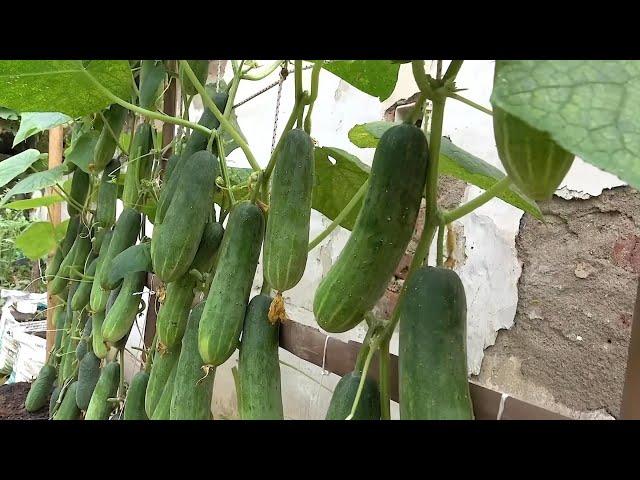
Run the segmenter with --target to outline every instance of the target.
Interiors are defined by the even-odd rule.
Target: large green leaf
[[[228,132],[227,129],[223,129],[221,137],[224,148],[225,156],[227,156],[236,149],[240,147],[236,142],[231,136]],[[235,111],[236,110],[232,110],[230,116],[229,120],[231,124],[239,134],[242,139],[246,142],[247,141],[246,137],[240,128]]]
[[[118,97],[129,100],[131,90],[131,75],[129,63],[125,60],[94,60],[84,66],[81,60],[0,60],[0,105],[22,112],[60,112],[73,117],[85,115],[105,108],[113,102],[93,83],[92,78]]]
[[[558,144],[587,162],[614,174],[636,188],[640,186],[640,62],[633,60],[614,61],[590,60],[569,61],[565,60],[531,60],[527,61],[498,61],[491,100],[492,104],[521,119],[535,128],[549,133]]]
[[[13,110],[2,106],[0,106],[0,119],[3,119],[12,121],[19,120],[19,114]]]
[[[23,252],[25,256],[31,259],[38,259],[45,256],[56,247],[57,243],[56,238],[56,230],[51,222],[33,222],[15,239],[16,246]]]
[[[56,112],[23,112],[20,117],[20,127],[14,138],[13,146],[15,146],[27,138],[40,132],[72,121],[70,117],[64,114]]]
[[[370,95],[377,97],[382,101],[386,100],[393,92],[398,78],[399,64],[395,64],[387,60],[334,60],[332,61],[324,61],[323,68],[328,71],[336,75],[354,87]]]
[[[66,167],[63,164],[46,171],[34,173],[25,178],[19,182],[4,195],[0,201],[0,206],[4,205],[11,197],[17,194],[33,192],[59,183],[64,177]]]
[[[49,195],[51,196],[46,196],[34,198],[29,199],[19,200],[5,204],[3,207],[16,210],[27,210],[42,207],[48,206],[63,201],[62,197],[58,195]]]
[[[439,173],[449,175],[479,187],[486,190],[505,177],[504,173],[494,166],[456,146],[447,138],[443,136],[441,146],[439,168]],[[348,133],[350,141],[361,148],[374,148],[384,132],[396,124],[389,122],[379,121],[354,126]],[[519,190],[514,184],[496,197],[540,219],[544,218],[536,203]]]
[[[87,173],[91,174],[93,173],[89,168],[89,164],[93,162],[95,149],[100,133],[93,130],[84,133],[79,137],[66,154],[66,158],[65,162],[74,163],[82,170]]]
[[[369,175],[369,167],[353,155],[341,149],[329,147],[315,148],[315,175],[312,199],[312,208],[320,212],[332,220],[339,214],[367,179]],[[344,228],[351,230],[355,223],[362,201],[340,224]]]
[[[0,163],[0,188],[2,187],[25,171],[34,163],[39,159],[41,155],[39,151],[34,149],[29,149],[25,151],[4,160]]]

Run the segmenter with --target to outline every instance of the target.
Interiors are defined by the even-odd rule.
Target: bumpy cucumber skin
[[[185,160],[187,160],[195,153],[206,149],[208,143],[209,137],[198,131],[193,131],[179,157],[174,155],[169,159],[164,183],[160,195],[157,206],[154,225],[162,223],[167,209],[174,196],[181,173],[187,169]],[[224,111],[228,97],[226,92],[215,93],[215,86],[210,85],[206,85],[205,88],[215,104],[220,111]],[[211,129],[217,129],[219,126],[219,122],[213,113],[206,107],[198,123],[198,124]],[[217,148],[214,141],[212,153],[217,156]]]
[[[466,348],[466,300],[464,288],[460,279],[454,271],[436,267],[423,267],[413,273],[406,286],[406,294],[400,305],[399,336],[399,391],[401,419],[455,419],[466,420],[473,419],[473,410],[469,391]]]
[[[106,233],[101,245],[93,281],[90,294],[89,309],[92,313],[104,312],[108,298],[109,292],[102,289],[100,283],[104,261],[107,255],[107,254],[113,234],[113,230]]]
[[[90,175],[80,169],[76,169],[73,174],[72,181],[71,180],[70,198],[80,205],[84,205],[91,181]],[[70,217],[72,217],[81,213],[79,209],[74,205],[67,203],[67,210]]]
[[[107,400],[116,396],[119,384],[120,374],[120,366],[118,362],[110,362],[102,368],[101,373],[90,400],[85,416],[85,420],[108,420],[110,414],[115,405]]]
[[[200,322],[198,342],[200,354],[207,365],[219,366],[226,361],[238,346],[248,300],[256,269],[263,237],[264,225],[264,216],[259,207],[249,202],[239,202],[231,211],[220,249],[218,262]]]
[[[375,153],[371,171],[369,188],[351,234],[339,257],[319,286],[315,293],[313,309],[318,325],[328,332],[344,332],[356,326],[382,295],[405,250],[413,232],[419,209],[425,183],[428,158],[428,146],[423,132],[413,125],[401,124],[386,131],[381,138]]]
[[[152,265],[150,251],[150,246],[149,241],[129,247],[115,256],[112,262],[110,271],[106,272],[106,284],[110,291],[118,286],[127,274],[135,272],[147,272],[152,271]]]
[[[86,411],[89,405],[92,395],[100,376],[100,366],[101,360],[91,352],[88,352],[80,362],[78,374],[78,386],[76,390],[76,401],[77,405],[81,410]]]
[[[494,136],[500,160],[510,178],[526,194],[535,200],[549,200],[566,175],[574,160],[575,156],[561,147],[545,132],[537,130],[518,118],[509,114],[502,109],[494,106],[493,117]]]
[[[301,279],[306,268],[309,237],[311,207],[314,176],[314,145],[308,134],[301,129],[294,129],[284,134],[272,176],[271,191],[264,246],[264,273],[271,287],[278,291],[284,291],[293,288]]]
[[[102,326],[102,333],[103,341],[113,344],[127,335],[136,319],[140,303],[141,297],[140,293],[144,286],[146,279],[146,272],[136,272],[126,275],[121,288],[116,300],[107,313]]]
[[[55,367],[49,364],[45,364],[41,369],[36,379],[32,384],[25,400],[25,409],[29,412],[34,412],[39,410],[45,406],[47,402],[47,398],[53,386],[57,373]]]
[[[163,354],[157,351],[154,356],[150,376],[145,395],[145,411],[148,417],[152,418],[168,379],[177,363],[180,355],[180,348],[176,348]]]
[[[347,416],[351,413],[352,407],[356,397],[361,378],[361,374],[354,371],[343,376],[336,386],[325,418],[327,420],[345,420]],[[379,420],[381,416],[379,393],[378,387],[375,381],[367,377],[365,381],[358,405],[352,419],[355,420]]]
[[[198,328],[204,304],[200,304],[191,311],[182,341],[181,353],[177,364],[170,410],[170,420],[212,420],[211,405],[215,370],[209,371],[205,379],[202,368],[203,363],[198,350]]]
[[[116,218],[116,209],[118,190],[118,186],[115,182],[119,173],[120,164],[119,160],[113,159],[105,168],[102,174],[98,192],[98,197],[96,207],[96,216],[95,221],[100,228],[110,228],[115,224]]]
[[[134,208],[141,204],[140,184],[142,180],[147,178],[153,163],[153,156],[148,154],[152,147],[152,129],[151,125],[147,123],[143,123],[136,129],[135,134],[131,143],[123,193],[123,202],[125,207]]]
[[[76,403],[76,397],[77,381],[73,381],[69,386],[65,392],[61,403],[58,409],[54,415],[52,420],[79,420],[81,417],[81,412]]]
[[[178,280],[167,284],[164,302],[158,313],[156,326],[157,330],[158,340],[163,347],[169,350],[173,349],[181,340],[185,330],[191,307],[195,296],[194,289],[195,282],[188,273]]]
[[[124,411],[124,420],[148,420],[148,417],[145,411],[144,405],[145,401],[145,392],[150,378],[148,373],[144,371],[139,371],[133,378],[130,386],[127,392],[127,396]]]
[[[272,325],[268,318],[269,308],[272,300],[269,296],[259,295],[252,298],[248,306],[245,317],[241,343],[239,349],[239,364],[238,368],[239,388],[239,410],[240,418],[246,420],[283,420],[283,413],[281,386],[281,379],[278,353],[279,345],[279,324]]]
[[[79,285],[72,299],[71,306],[72,310],[77,311],[82,310],[89,302],[91,290],[93,283],[93,279],[82,279],[79,283]],[[98,261],[96,256],[88,265],[84,273],[85,276],[94,277]]]
[[[205,226],[208,221],[213,199],[215,179],[218,171],[218,163],[216,157],[205,151],[200,151],[191,156],[187,161],[187,169],[182,172],[174,195],[161,223],[154,226],[154,232],[151,244],[151,254],[153,262],[154,271],[159,278],[166,282],[175,281],[187,272],[197,252]]]
[[[81,339],[78,344],[76,348],[76,358],[78,362],[81,362],[85,355],[87,354],[88,350],[88,344],[85,339]]]
[[[94,353],[98,358],[102,359],[106,358],[109,350],[104,341],[102,334],[102,325],[104,321],[106,314],[104,310],[102,311],[93,313],[91,318],[92,324],[92,349]]]
[[[186,60],[198,80],[203,85],[205,84],[208,76],[209,66],[209,60]],[[179,68],[179,73],[181,84],[181,88],[186,95],[195,95],[198,93],[194,86],[187,76],[183,71],[182,67]]]
[[[124,125],[127,113],[127,109],[114,103],[104,114],[105,118],[111,128],[111,132],[104,124],[94,151],[94,163],[89,165],[95,173],[103,170],[112,159],[117,146],[116,138],[118,138]]]
[[[110,271],[114,257],[127,248],[135,244],[140,228],[141,217],[140,213],[133,209],[129,208],[124,208],[115,225],[112,237],[101,267],[99,273],[99,281],[100,287],[104,290],[109,291],[106,272]]]
[[[175,384],[177,368],[177,362],[173,368],[169,377],[164,387],[158,403],[151,416],[151,420],[170,420],[170,413],[171,401],[173,394]]]

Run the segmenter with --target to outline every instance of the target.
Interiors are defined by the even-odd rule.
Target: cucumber
[[[194,291],[195,283],[194,279],[187,273],[177,281],[167,284],[164,302],[159,310],[156,325],[159,344],[161,348],[166,349],[170,351],[179,345],[185,330],[190,311],[195,295]]]
[[[113,234],[113,231],[107,231],[101,245],[93,281],[90,294],[89,309],[92,313],[104,312],[108,298],[109,292],[102,289],[100,285],[100,281],[105,258],[106,258],[107,254]]]
[[[79,285],[73,297],[72,296],[71,306],[72,310],[77,311],[82,310],[89,303],[91,290],[93,283],[93,278],[95,274],[98,261],[97,257],[90,262],[85,270],[84,275],[91,278],[84,278],[80,280]]]
[[[353,371],[343,376],[336,386],[325,418],[327,420],[345,420],[351,412],[357,393],[362,374],[356,371]],[[353,420],[380,420],[381,414],[378,385],[371,378],[367,377],[365,381],[361,395],[358,404],[354,413]]]
[[[49,419],[51,419],[54,415],[58,408],[59,403],[58,402],[60,391],[61,390],[60,386],[56,385],[51,394],[51,396],[49,402]]]
[[[115,409],[115,404],[107,400],[113,398],[117,395],[120,377],[120,367],[119,363],[114,361],[109,363],[103,367],[97,383],[95,387],[85,414],[85,420],[108,420],[110,413]]]
[[[144,405],[146,389],[149,381],[149,374],[144,371],[140,371],[134,376],[128,389],[124,411],[124,420],[148,420]]]
[[[159,88],[164,81],[166,75],[166,71],[162,61],[152,60],[141,60],[139,98],[139,103],[140,107],[149,110],[155,110],[155,105],[159,95]]]
[[[278,352],[279,346],[279,323],[272,324],[267,317],[272,299],[264,294],[253,297],[248,306],[245,317],[241,343],[239,349],[239,358],[238,373],[239,385],[238,408],[241,420],[283,420],[283,414],[280,368]]]
[[[84,234],[79,234],[76,238],[72,246],[60,265],[58,271],[55,276],[49,283],[49,291],[51,295],[59,295],[69,283],[70,279],[76,279],[77,275],[74,270],[77,269],[83,270],[85,260],[91,249],[91,243],[89,239],[85,237],[87,230],[83,228]]]
[[[107,229],[111,228],[115,224],[116,218],[116,209],[118,194],[118,186],[116,182],[119,174],[120,166],[120,161],[114,158],[105,168],[102,174],[98,192],[98,197],[96,207],[96,214],[95,221],[100,228]]]
[[[162,354],[158,350],[154,356],[149,379],[145,395],[145,411],[148,417],[152,418],[169,377],[180,356],[180,347]]]
[[[76,350],[76,358],[79,363],[80,363],[88,351],[88,344],[86,340],[82,339],[81,339],[77,345]]]
[[[124,280],[119,293],[112,307],[108,310],[102,326],[102,333],[103,341],[113,344],[127,335],[136,319],[138,312],[141,299],[140,293],[144,287],[146,279],[146,272],[135,272],[127,275]]]
[[[224,233],[224,229],[220,223],[216,222],[208,222],[205,226],[198,249],[190,267],[190,270],[195,269],[201,273],[207,273],[211,271],[214,265],[219,247],[221,243]]]
[[[53,417],[53,420],[79,420],[81,417],[81,413],[76,404],[76,397],[77,381],[73,381],[69,386],[65,392],[62,401]]]
[[[104,124],[94,150],[94,163],[89,165],[90,169],[94,172],[99,172],[103,170],[112,159],[117,146],[116,140],[119,136],[125,123],[127,113],[127,109],[117,104],[113,104],[104,114],[105,119],[110,127],[110,129]]]
[[[78,385],[76,391],[76,399],[77,405],[81,410],[86,411],[88,408],[92,395],[100,376],[100,366],[101,360],[97,357],[92,352],[88,352],[80,362],[78,374]]]
[[[124,250],[114,257],[111,265],[111,269],[106,273],[105,281],[108,289],[112,290],[117,287],[127,274],[138,272],[148,272],[152,271],[152,265],[150,251],[150,242],[144,242],[130,247]]]
[[[422,267],[411,275],[406,286],[406,293],[399,307],[399,383],[400,419],[473,419],[473,410],[469,391],[466,348],[466,300],[464,288],[460,279],[454,271],[436,267]]]
[[[203,312],[199,329],[199,351],[206,365],[219,366],[229,358],[238,345],[244,319],[245,312],[259,257],[264,228],[264,216],[259,207],[249,202],[239,202],[234,207],[230,214],[220,249],[218,262]]]
[[[60,247],[57,247],[54,256],[48,264],[44,276],[44,280],[49,281],[54,278],[59,269],[61,264],[65,257],[64,253]]]
[[[368,190],[350,236],[337,261],[320,283],[314,298],[313,309],[318,325],[328,332],[344,332],[356,326],[380,298],[405,251],[414,229],[426,180],[428,157],[427,142],[423,132],[413,125],[402,124],[390,128],[381,137],[374,155]]]
[[[113,259],[121,252],[127,248],[135,244],[138,234],[140,230],[141,216],[136,210],[129,208],[124,208],[116,222],[111,240],[107,251],[103,260],[102,266],[98,272],[99,278],[98,278],[100,287],[105,291],[109,291],[107,280],[107,273],[111,270]]]
[[[210,60],[186,60],[201,85],[205,85],[208,76]],[[191,96],[198,94],[197,90],[184,72],[181,65],[179,68],[179,75],[181,84],[181,88],[184,93]]]
[[[147,178],[151,171],[151,167],[153,163],[153,156],[149,154],[153,144],[152,133],[152,126],[148,123],[144,123],[138,126],[130,146],[129,152],[129,156],[122,199],[125,207],[135,208],[141,205],[142,201],[140,187],[142,180]]]
[[[314,181],[314,145],[309,135],[301,129],[293,129],[286,133],[282,138],[271,180],[271,191],[269,205],[269,214],[267,219],[264,246],[264,274],[270,286],[280,292],[293,288],[301,279],[305,270],[308,250],[312,193]]]
[[[89,174],[80,169],[76,169],[73,174],[71,184],[71,188],[69,194],[70,198],[80,205],[84,206],[91,182],[91,179]],[[72,217],[81,213],[80,209],[71,203],[67,203],[67,210],[70,217]]]
[[[215,180],[218,170],[218,163],[216,157],[205,151],[194,153],[187,161],[187,169],[182,172],[174,195],[161,223],[155,225],[151,245],[151,254],[153,262],[154,271],[159,278],[166,282],[171,282],[176,280],[186,273],[195,257],[206,225],[209,219],[213,197]]]
[[[106,358],[109,350],[103,339],[102,334],[102,324],[103,324],[106,313],[104,310],[101,312],[96,312],[92,314],[92,349],[94,353],[98,358],[102,359]]]
[[[39,410],[45,406],[47,402],[48,396],[51,392],[57,373],[55,367],[49,364],[45,364],[41,369],[35,381],[31,385],[25,401],[25,409],[29,412],[34,412]]]
[[[66,309],[64,308],[64,304],[60,303],[56,307],[53,315],[54,323],[56,331],[55,342],[53,350],[50,355],[51,355],[51,363],[57,368],[59,364],[59,355],[62,344],[62,340],[64,335],[64,327],[66,319]]]
[[[80,216],[77,215],[70,218],[66,230],[64,239],[57,249],[53,259],[47,266],[45,273],[45,279],[48,281],[52,280],[57,274],[62,263],[74,243],[78,233],[80,225]]]
[[[177,368],[177,362],[173,368],[169,377],[164,387],[158,403],[151,416],[151,420],[170,420],[170,408],[175,384]]]
[[[170,420],[212,420],[211,406],[215,369],[210,370],[205,377],[202,360],[198,351],[198,328],[204,305],[201,303],[192,310],[189,316],[182,342],[181,353],[177,364],[173,390],[170,406]]]

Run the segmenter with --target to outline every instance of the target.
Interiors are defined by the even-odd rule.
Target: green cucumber
[[[115,256],[111,264],[111,269],[106,274],[105,281],[108,289],[112,290],[118,286],[125,277],[129,274],[137,272],[148,272],[152,271],[152,265],[150,251],[150,242],[145,242],[140,244],[134,245],[124,250]]]
[[[85,420],[108,420],[110,413],[114,410],[115,404],[107,399],[114,398],[117,394],[120,377],[120,366],[118,362],[110,362],[102,368],[100,376],[93,391],[85,416]]]
[[[214,265],[217,255],[224,233],[224,229],[220,223],[216,222],[208,222],[205,226],[198,249],[189,270],[194,269],[203,274],[211,271]]]
[[[48,396],[51,392],[57,373],[55,367],[49,364],[45,364],[41,369],[36,379],[31,385],[25,401],[25,409],[29,412],[34,412],[39,410],[45,406],[47,402]]]
[[[62,263],[72,247],[78,234],[80,226],[80,216],[77,215],[70,218],[67,227],[63,241],[56,250],[55,256],[50,263],[49,263],[45,272],[45,279],[48,281],[52,280],[57,274]]]
[[[78,342],[76,349],[76,358],[79,363],[80,363],[88,351],[88,343],[86,340],[82,339]]]
[[[78,268],[84,269],[84,261],[89,252],[85,250],[91,245],[90,240],[79,234],[76,238],[71,248],[61,263],[55,277],[49,283],[49,291],[51,295],[59,295],[69,283],[70,279],[74,279],[77,275],[72,271],[78,267],[75,259],[82,260]]]
[[[94,162],[88,166],[94,172],[99,172],[103,170],[112,159],[117,146],[117,140],[123,128],[128,110],[117,104],[112,104],[110,108],[103,114],[110,128],[105,124],[102,129],[94,151]]]
[[[158,403],[151,416],[151,420],[170,420],[170,412],[171,402],[174,390],[177,368],[177,362],[173,368],[169,377],[164,387]]]
[[[206,377],[203,368],[203,363],[198,350],[198,328],[204,305],[201,303],[191,311],[182,340],[181,352],[177,365],[172,397],[170,407],[170,420],[212,420],[211,406],[215,369],[206,372]]]
[[[127,335],[131,329],[137,316],[141,299],[141,293],[146,281],[146,272],[136,272],[126,275],[119,293],[112,307],[108,310],[102,326],[102,333],[103,341],[113,344]]]
[[[81,412],[76,403],[76,397],[77,381],[75,381],[69,385],[64,394],[62,401],[53,417],[53,420],[79,420],[81,417]]]
[[[80,280],[79,285],[72,299],[71,304],[72,310],[77,311],[81,310],[89,303],[91,290],[93,283],[93,278],[95,274],[98,261],[97,256],[88,265],[84,273],[85,276],[90,278],[84,278]]]
[[[264,217],[260,208],[251,202],[240,202],[235,205],[230,214],[220,249],[218,262],[205,305],[199,329],[199,351],[205,363],[214,366],[220,365],[228,359],[238,346],[248,300],[254,278],[263,237],[264,225]]]
[[[166,282],[175,281],[187,272],[196,254],[206,225],[209,219],[213,197],[215,180],[218,170],[217,158],[207,151],[200,151],[191,156],[187,161],[186,169],[181,174],[176,191],[166,211],[162,223],[155,225],[151,245],[151,254],[153,262],[154,271],[159,278]]]
[[[51,396],[49,402],[49,419],[51,419],[54,415],[58,408],[59,403],[58,402],[61,388],[59,387],[61,386],[56,385],[51,394]]]
[[[127,168],[122,199],[125,207],[136,208],[142,204],[140,187],[142,179],[147,179],[153,163],[153,156],[149,154],[153,144],[152,133],[152,126],[148,123],[144,123],[139,125],[134,135],[129,151],[129,160],[127,164]]]
[[[149,110],[155,110],[155,106],[159,96],[159,88],[164,81],[166,75],[166,71],[162,61],[154,60],[141,60],[139,96],[139,103],[140,107]]]
[[[113,231],[107,231],[101,245],[95,271],[90,294],[89,309],[92,313],[100,312],[104,312],[108,298],[109,292],[102,289],[100,285],[101,274],[113,234]]]
[[[278,352],[279,348],[279,323],[272,324],[267,317],[272,299],[265,295],[257,295],[251,300],[247,308],[239,351],[239,359],[238,372],[239,385],[238,408],[241,420],[283,420],[283,415],[280,368]]]
[[[100,366],[101,360],[91,352],[88,352],[80,362],[78,374],[78,385],[76,391],[76,401],[79,408],[84,411],[87,410],[94,390],[100,377]]]
[[[338,259],[321,282],[315,293],[313,309],[318,325],[328,332],[344,332],[356,326],[380,298],[405,251],[414,229],[426,180],[426,173],[428,161],[428,147],[424,132],[413,125],[403,124],[390,128],[381,137],[374,155],[368,190],[350,236]]]
[[[267,219],[264,246],[264,274],[270,286],[279,292],[289,290],[298,284],[305,271],[308,250],[312,193],[314,181],[314,145],[309,135],[301,129],[293,129],[286,133],[282,138],[271,180],[271,191],[269,205],[269,214]]]
[[[149,374],[144,371],[139,371],[133,378],[130,386],[127,392],[126,400],[124,410],[124,420],[149,420],[144,407],[146,390],[149,380]]]
[[[95,221],[100,228],[107,229],[111,228],[115,224],[116,218],[116,209],[118,194],[118,184],[116,183],[120,168],[120,161],[114,158],[105,168],[102,174],[98,192],[98,197],[96,207],[96,214]]]
[[[335,387],[325,419],[328,420],[344,420],[350,415],[357,393],[362,376],[361,373],[355,371],[344,375]],[[354,413],[353,420],[379,420],[381,416],[381,412],[378,385],[371,378],[367,377],[364,384],[358,404]]]
[[[103,260],[102,266],[99,271],[99,285],[104,290],[109,291],[107,280],[107,273],[111,270],[113,259],[121,252],[127,248],[135,244],[140,229],[141,217],[140,213],[133,209],[125,207],[116,222],[111,240],[107,251]]]
[[[80,169],[76,169],[73,174],[70,188],[69,197],[79,205],[84,206],[91,182],[91,179],[89,174]],[[67,210],[70,217],[72,217],[81,213],[80,209],[71,203],[67,203]]]
[[[436,267],[422,267],[414,272],[407,281],[405,295],[399,306],[399,380],[400,419],[473,419],[473,411],[469,389],[466,348],[466,299],[463,283],[454,271]]]
[[[209,60],[187,60],[188,64],[200,83],[205,86],[209,71]],[[179,68],[179,75],[182,91],[187,95],[192,96],[198,94],[196,88],[183,71],[182,65]]]
[[[145,395],[145,411],[148,417],[152,418],[169,377],[180,356],[180,347],[166,352],[156,351],[154,356],[149,379]]]
[[[161,349],[171,350],[179,344],[185,330],[188,317],[195,295],[194,291],[195,283],[194,279],[187,273],[177,281],[167,284],[164,301],[158,313],[156,325],[159,345]]]
[[[109,350],[103,339],[102,334],[102,325],[104,321],[106,314],[105,310],[100,312],[96,312],[92,314],[92,349],[94,353],[98,358],[102,359],[106,358]]]

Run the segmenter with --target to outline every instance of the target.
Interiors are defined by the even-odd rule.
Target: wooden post
[[[631,334],[628,352],[625,383],[623,390],[623,395],[620,414],[621,419],[640,419],[640,281],[639,279],[635,306],[631,329]]]
[[[48,167],[50,169],[54,168],[62,163],[63,144],[63,126],[58,126],[49,130]],[[56,333],[53,318],[54,307],[58,304],[57,297],[51,295],[48,287],[47,296],[47,321],[46,344],[46,359],[48,359],[55,342]],[[48,209],[49,215],[49,219],[54,226],[58,225],[61,220],[61,203],[52,204]],[[51,189],[47,189],[49,194],[53,193]],[[48,259],[51,261],[51,254]]]

